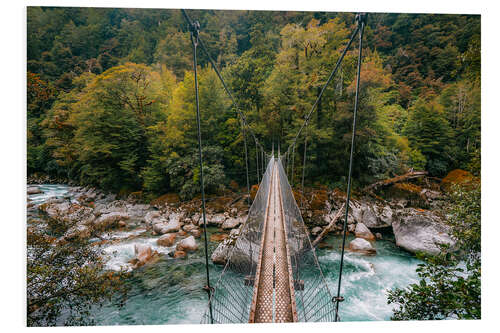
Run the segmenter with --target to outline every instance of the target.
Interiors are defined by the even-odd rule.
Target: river
[[[201,289],[206,283],[203,246],[183,259],[173,259],[166,255],[169,249],[156,246],[157,236],[153,236],[137,223],[124,231],[113,231],[104,237],[117,240],[102,247],[108,269],[117,270],[121,268],[128,269],[127,262],[134,257],[134,243],[147,243],[155,250],[166,254],[158,261],[132,272],[126,282],[130,288],[127,299],[121,308],[119,299],[107,302],[101,307],[95,307],[91,313],[97,325],[195,324],[200,322],[201,318],[207,307],[207,294]],[[398,248],[388,234],[384,239],[375,242],[376,256],[366,256],[355,253],[346,252],[342,282],[342,294],[346,300],[340,305],[340,316],[343,321],[361,321],[390,320],[393,306],[387,303],[386,290],[406,286],[417,281],[417,274],[415,270],[420,261],[410,254]],[[341,237],[333,236],[325,240],[329,247],[317,251],[318,258],[329,287],[332,292],[337,290],[337,275],[340,257],[338,249],[341,243]],[[67,195],[68,189],[67,185],[39,185],[44,194],[28,195],[34,204],[42,203],[51,197]],[[223,269],[219,266],[210,264],[211,281],[214,285]],[[32,225],[34,220],[42,218],[33,210],[28,210],[28,224]],[[218,244],[210,241],[209,252],[214,250]],[[218,232],[217,228],[208,228],[209,235]],[[37,226],[44,225],[38,221]]]

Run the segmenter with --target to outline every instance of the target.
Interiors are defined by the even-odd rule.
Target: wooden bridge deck
[[[264,232],[262,239],[254,286],[254,291],[251,308],[249,322],[253,323],[286,322],[297,322],[297,317],[293,279],[287,242],[286,226],[284,218],[280,184],[278,174],[277,164],[275,163],[272,171],[270,191],[266,210],[266,217],[263,228]]]

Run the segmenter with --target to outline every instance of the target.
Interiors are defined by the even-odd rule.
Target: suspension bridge
[[[311,109],[306,115],[302,125],[285,153],[281,155],[279,145],[276,155],[273,147],[271,154],[266,154],[264,148],[250,126],[244,113],[240,109],[211,56],[200,37],[200,24],[189,17],[186,11],[181,11],[188,24],[193,48],[193,60],[198,136],[198,146],[204,234],[205,260],[207,284],[204,288],[208,296],[208,306],[201,322],[209,324],[232,323],[329,322],[339,320],[339,304],[344,300],[340,294],[349,204],[351,188],[352,164],[355,139],[361,65],[363,34],[366,22],[366,14],[356,14],[356,27]],[[350,158],[349,164],[341,256],[336,295],[332,294],[327,284],[292,190],[294,170],[294,155],[296,146],[303,129],[307,129],[309,121],[328,85],[337,72],[344,57],[354,40],[359,35],[358,60]],[[244,148],[249,209],[247,219],[240,229],[238,236],[230,248],[224,268],[216,284],[211,286],[208,258],[208,244],[206,227],[205,200],[198,82],[197,75],[197,52],[199,46],[204,52],[226,91],[238,116],[244,141]],[[249,163],[247,140],[247,131],[255,143],[257,178],[260,182],[257,193],[250,206]],[[304,137],[303,169],[301,189],[304,190],[304,173],[306,161],[307,131]],[[285,170],[292,168],[290,180]]]

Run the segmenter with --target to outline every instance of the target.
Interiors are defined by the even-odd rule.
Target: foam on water
[[[167,255],[174,247],[163,247],[156,244],[158,236],[153,236],[140,225],[129,230],[118,230],[102,235],[102,239],[111,240],[108,244],[101,245],[106,263],[106,269],[117,271],[121,268],[132,272],[126,282],[130,289],[127,299],[122,307],[121,300],[115,299],[92,311],[92,315],[97,325],[169,324],[199,323],[207,307],[206,292],[201,288],[206,284],[203,246],[198,239],[199,249],[182,259],[172,259]],[[356,253],[346,252],[342,282],[342,295],[346,299],[340,306],[340,316],[342,321],[360,321],[389,320],[394,306],[387,304],[386,290],[405,286],[418,281],[415,270],[420,261],[413,256],[396,247],[393,241],[379,240],[374,243],[378,254],[374,256],[364,256]],[[318,258],[331,292],[336,291],[337,287],[340,256],[339,249],[341,237],[330,237],[326,242],[335,248],[317,250]],[[145,244],[161,254],[160,260],[133,271],[128,261],[134,258],[134,244]],[[37,205],[53,197],[65,197],[68,193],[68,186],[62,185],[37,185],[44,193],[28,196]],[[210,270],[212,285],[217,281],[222,267],[210,264]],[[211,242],[209,246],[209,254],[215,250],[217,243]],[[209,228],[209,234],[218,230]]]
[[[341,289],[341,293],[345,300],[340,306],[339,314],[342,321],[360,321],[389,320],[393,312],[393,305],[387,304],[387,291],[397,287],[401,288],[418,281],[416,269],[420,261],[413,256],[397,248],[392,241],[380,240],[373,243],[378,253],[374,256],[365,256],[357,253],[347,252],[345,254]],[[320,250],[318,259],[323,269],[328,284],[331,291],[336,291],[338,282],[338,275],[340,256],[338,252]],[[329,241],[336,244],[340,241],[334,239]]]
[[[38,187],[43,193],[28,195],[28,198],[35,204],[39,204],[44,202],[52,198],[65,196],[68,192],[68,186],[60,184],[44,184],[40,185],[28,185],[28,187]]]

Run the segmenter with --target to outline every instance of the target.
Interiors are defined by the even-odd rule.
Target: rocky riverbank
[[[155,246],[171,257],[178,258],[187,256],[198,248],[199,239],[202,235],[203,221],[200,211],[200,199],[182,203],[175,194],[167,194],[148,203],[140,203],[134,194],[125,199],[119,199],[113,194],[107,194],[93,188],[73,186],[69,188],[65,196],[52,198],[42,203],[28,202],[28,209],[40,212],[49,219],[59,224],[63,232],[55,238],[55,243],[81,240],[100,239],[100,244],[114,241],[106,234],[134,229],[126,238],[129,239],[145,233],[157,237]],[[412,253],[421,252],[434,255],[440,251],[439,243],[454,245],[443,216],[438,212],[444,201],[444,193],[437,188],[421,188],[413,184],[395,184],[385,199],[367,196],[354,198],[350,201],[348,220],[348,232],[356,237],[349,245],[347,250],[368,255],[376,255],[373,244],[385,234],[393,234],[396,245]],[[345,194],[338,190],[329,191],[314,189],[303,194],[294,193],[300,207],[312,241],[319,235],[328,233],[340,235],[343,225],[343,205],[345,201]],[[224,264],[232,246],[239,235],[241,226],[245,221],[248,213],[244,197],[234,198],[228,197],[214,198],[207,203],[207,225],[217,228],[219,233],[211,237],[210,241],[220,243],[212,255],[212,261],[217,264]],[[134,257],[128,263],[131,268],[137,268],[154,261],[162,254],[148,245],[134,244]],[[32,184],[26,189],[29,195],[42,193],[39,186]]]

